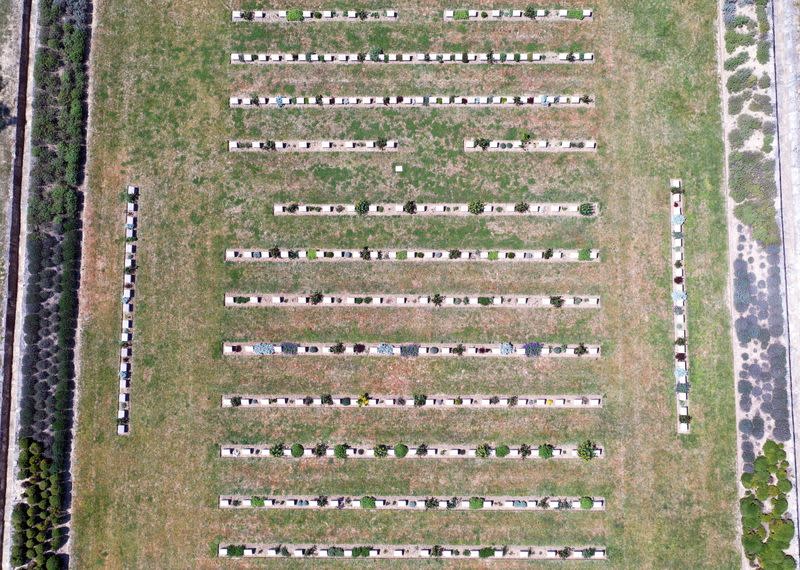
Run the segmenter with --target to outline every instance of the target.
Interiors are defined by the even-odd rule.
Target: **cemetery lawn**
[[[203,0],[154,5],[135,0],[99,2],[91,64],[94,83],[82,294],[81,359],[72,541],[76,568],[217,568],[217,541],[383,543],[606,544],[613,568],[738,568],[733,375],[725,292],[727,263],[724,204],[721,190],[722,148],[715,57],[716,4],[699,1],[593,0],[593,23],[443,23],[441,14],[452,2],[407,0],[379,4],[400,10],[398,24],[353,23],[276,26],[230,22],[230,5]],[[572,443],[587,437],[605,445],[607,458],[592,463],[473,461],[221,461],[218,444],[225,442],[474,443]],[[596,360],[502,362],[497,361],[316,358],[233,361],[221,357],[222,340],[601,342],[604,356]],[[219,493],[476,495],[523,494],[606,496],[606,513],[223,512],[216,506]],[[221,394],[230,393],[603,393],[602,411],[222,410]],[[570,310],[224,309],[223,294],[231,291],[345,291],[593,294],[602,296],[602,310]],[[472,264],[304,263],[242,266],[222,263],[226,246],[495,248],[531,246],[601,248],[601,264]],[[597,220],[274,218],[274,201],[356,201],[365,197],[373,201],[598,200],[602,210]],[[597,64],[581,66],[230,66],[230,51],[368,51],[372,46],[394,51],[579,49],[596,52]],[[229,95],[515,95],[541,92],[597,95],[596,109],[392,110],[229,110]],[[687,254],[693,415],[692,435],[677,437],[672,371],[667,180],[681,176],[688,191]],[[124,188],[129,182],[141,186],[139,256],[130,438],[115,436]],[[372,138],[399,138],[402,152],[392,154],[230,155],[227,139]],[[598,138],[600,149],[595,155],[464,155],[463,138],[518,138],[524,131],[541,138]],[[224,567],[255,568],[265,562],[239,560]]]

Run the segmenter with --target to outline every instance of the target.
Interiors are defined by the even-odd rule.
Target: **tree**
[[[362,199],[356,203],[355,208],[356,212],[360,215],[364,215],[369,214],[370,202],[365,199]]]
[[[590,461],[595,457],[596,445],[592,441],[587,439],[579,444],[577,451],[579,457],[585,461]]]
[[[477,215],[483,213],[485,209],[485,204],[480,201],[471,201],[468,206],[468,211],[472,214]]]

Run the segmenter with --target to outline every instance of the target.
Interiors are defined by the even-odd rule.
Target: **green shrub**
[[[286,16],[287,21],[294,22],[299,21],[303,21],[304,17],[303,16],[303,11],[300,9],[288,9]]]
[[[751,68],[744,67],[739,69],[730,76],[726,82],[727,88],[730,93],[737,93],[749,88],[755,87],[757,80]]]
[[[750,32],[739,32],[730,28],[725,31],[725,41],[726,51],[730,53],[734,52],[737,48],[749,46],[755,44],[755,34]]]
[[[554,446],[550,444],[542,444],[538,450],[538,454],[540,458],[547,459],[552,458],[554,453]]]
[[[302,457],[304,453],[304,446],[298,443],[296,443],[292,445],[291,449],[291,453],[292,457],[297,458],[298,458]]]
[[[595,211],[594,204],[590,203],[582,203],[579,207],[579,213],[583,216],[590,216],[594,215]]]
[[[496,456],[500,458],[506,457],[510,453],[510,449],[509,446],[505,445],[501,445],[497,447],[496,452]]]
[[[558,308],[562,308],[564,304],[564,300],[562,296],[551,296],[549,300],[551,306]]]
[[[595,458],[595,454],[596,446],[591,440],[585,440],[579,444],[577,448],[578,456],[585,461],[589,461]]]
[[[399,458],[403,458],[407,455],[408,451],[408,446],[404,444],[400,443],[402,444],[399,444],[394,447],[395,457]]]
[[[579,261],[590,261],[591,259],[591,249],[589,248],[582,248],[584,249],[580,249],[578,253],[578,257]]]
[[[588,510],[588,509],[592,509],[594,505],[594,502],[592,497],[585,496],[580,498],[580,503],[581,509]]]
[[[361,500],[361,507],[365,509],[372,509],[376,508],[376,501],[375,497],[369,496],[364,496]]]
[[[476,449],[476,456],[479,458],[489,458],[492,449],[490,445],[486,444],[480,444]]]
[[[481,497],[473,497],[469,499],[469,508],[475,510],[484,508],[485,499]]]
[[[530,207],[528,203],[523,201],[523,202],[516,203],[514,208],[515,212],[520,213],[524,213],[528,212]]]
[[[478,304],[482,306],[488,306],[493,304],[493,297],[478,297]]]
[[[270,449],[270,455],[273,457],[283,457],[284,455],[285,445],[282,443],[275,443]]]
[[[768,115],[772,115],[773,109],[771,96],[767,94],[757,93],[752,96],[752,99],[748,109],[754,112],[759,112]]]
[[[483,213],[485,209],[485,204],[480,201],[473,201],[468,204],[468,211],[473,214],[476,215]]]
[[[349,446],[345,444],[338,444],[334,446],[334,457],[341,459],[345,459],[347,456],[347,451]]]
[[[384,458],[388,456],[388,446],[384,444],[377,444],[374,449],[374,453],[375,457],[380,458]]]
[[[757,84],[759,88],[764,89],[768,89],[771,85],[771,79],[769,75],[765,72],[758,80]]]
[[[310,249],[306,250],[306,258],[309,260],[313,260],[317,258],[317,253],[316,249]]]
[[[771,45],[769,41],[763,40],[758,43],[756,54],[756,59],[761,65],[766,64],[770,61],[771,53]]]
[[[399,260],[406,260],[408,255],[407,251],[399,251],[397,252],[396,253],[396,259]]]
[[[495,548],[493,547],[484,547],[479,550],[479,558],[490,558],[494,557]]]
[[[244,551],[245,547],[244,545],[229,545],[227,548],[227,555],[230,557],[240,557],[244,555]]]
[[[572,19],[578,19],[580,20],[584,19],[583,13],[582,9],[568,9],[567,14],[567,18]]]
[[[364,199],[362,199],[355,204],[355,209],[358,215],[365,215],[369,213],[370,202]]]
[[[497,251],[489,251],[488,254],[488,259],[491,260],[498,260],[499,258],[499,252]]]
[[[727,71],[732,71],[749,60],[749,54],[745,51],[743,51],[727,59],[724,63],[724,69]]]
[[[731,115],[735,115],[741,112],[744,106],[744,104],[749,98],[750,100],[751,93],[750,91],[746,91],[741,94],[737,95],[732,95],[728,100],[728,110]]]
[[[458,10],[454,10],[454,13],[453,18],[456,20],[468,20],[469,18],[469,11],[466,9],[456,9]]]

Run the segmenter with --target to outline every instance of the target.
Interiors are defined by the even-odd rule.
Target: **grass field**
[[[216,542],[221,541],[424,543],[606,544],[614,568],[737,568],[734,398],[725,291],[727,258],[721,177],[722,151],[715,58],[715,5],[698,1],[600,0],[592,5],[598,17],[585,23],[444,23],[440,17],[448,2],[409,0],[368,5],[399,9],[398,24],[325,24],[286,26],[229,23],[231,5],[205,1],[171,3],[115,0],[99,4],[92,67],[95,81],[82,302],[82,359],[74,511],[74,563],[81,568],[156,568],[257,567],[268,562],[216,560]],[[493,443],[574,442],[589,437],[605,445],[607,458],[593,462],[325,462],[221,461],[217,444],[237,441]],[[325,358],[228,360],[221,357],[222,340],[500,341],[521,339],[603,343],[602,359],[550,362]],[[217,495],[237,492],[335,494],[587,494],[607,497],[605,513],[449,513],[220,511]],[[532,293],[569,292],[601,295],[604,308],[598,311],[224,309],[223,293],[230,290]],[[601,411],[251,410],[220,409],[222,392],[250,393],[359,392],[603,393],[606,401]],[[599,247],[601,264],[314,264],[224,265],[225,247],[270,246]],[[597,220],[519,219],[291,219],[271,216],[273,201],[354,201],[379,200],[598,200],[602,210]],[[228,110],[228,96],[236,94],[342,95],[566,93],[596,94],[598,107],[588,110]],[[296,66],[252,67],[228,65],[230,51],[478,50],[567,49],[574,46],[596,53],[597,64],[582,66]],[[694,390],[692,435],[677,437],[673,388],[667,184],[670,177],[682,177],[688,192],[689,340]],[[128,182],[142,186],[131,437],[114,436],[123,188]],[[227,138],[361,138],[381,136],[403,140],[404,152],[384,155],[229,155]],[[548,138],[598,138],[597,155],[464,155],[462,138],[508,138],[525,132]]]

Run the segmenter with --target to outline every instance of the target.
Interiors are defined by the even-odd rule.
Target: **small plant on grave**
[[[241,405],[242,401],[241,397],[237,396],[235,396],[231,398],[231,406],[236,407],[242,406]]]
[[[366,347],[364,344],[358,343],[354,345],[353,350],[355,354],[362,354],[366,352]]]
[[[468,210],[471,214],[478,215],[483,213],[485,209],[485,204],[481,201],[471,201],[468,206]]]
[[[313,403],[313,397],[309,396],[306,396],[302,399],[303,405],[307,406],[311,406]]]
[[[424,443],[422,443],[417,446],[416,451],[416,455],[422,457],[427,456],[428,452],[428,445]]]
[[[374,449],[374,454],[376,458],[384,458],[388,456],[388,446],[385,444],[377,444]]]
[[[320,442],[313,447],[312,452],[315,457],[326,457],[328,447],[327,444]]]
[[[469,508],[472,510],[478,510],[484,508],[485,499],[481,497],[473,497],[469,499]]]
[[[508,445],[501,445],[497,447],[496,452],[495,452],[497,457],[502,458],[503,458],[509,455],[510,451],[510,449]]]
[[[485,559],[494,557],[495,552],[495,548],[490,546],[488,547],[484,547],[479,550],[479,558]]]
[[[244,555],[245,545],[228,545],[227,548],[227,556],[232,557],[240,557]]]
[[[543,259],[548,260],[546,259],[551,259],[553,257],[554,253],[552,248],[548,248],[543,252],[542,257]]]
[[[276,149],[276,145],[275,141],[271,140],[267,140],[265,143],[265,149],[269,151],[275,151]]]
[[[301,9],[288,9],[286,15],[286,20],[291,22],[304,21],[303,12]]]
[[[292,457],[297,458],[299,458],[303,456],[304,452],[304,448],[301,444],[297,443],[296,443],[292,445],[291,449],[291,453]]]
[[[519,449],[519,451],[520,457],[525,458],[529,457],[532,453],[531,448],[529,444],[522,444]]]
[[[478,297],[478,304],[482,306],[488,306],[493,304],[494,297]]]
[[[536,17],[536,7],[533,5],[529,5],[525,8],[524,12],[524,16],[528,18],[532,19]]]
[[[401,443],[394,446],[394,451],[395,457],[399,458],[403,458],[407,455],[409,450],[407,445]]]
[[[357,214],[361,215],[365,215],[369,213],[370,202],[364,199],[362,199],[355,204],[355,210]]]
[[[284,455],[285,446],[282,442],[280,443],[275,443],[270,449],[270,455],[273,457],[283,457]]]
[[[365,10],[357,10],[356,13],[356,17],[361,20],[366,20],[369,15],[367,11]]]
[[[434,306],[441,307],[444,301],[444,297],[440,293],[436,293],[430,297],[431,302]]]
[[[271,258],[279,258],[281,253],[281,249],[276,246],[271,248],[268,251],[268,257]]]
[[[331,346],[329,351],[333,354],[343,354],[345,351],[345,347],[343,343],[342,342],[338,342]]]
[[[347,452],[350,447],[346,444],[338,444],[334,446],[334,456],[339,459],[345,459],[347,456]]]
[[[403,207],[403,210],[405,213],[413,215],[417,212],[417,206],[415,201],[411,200],[406,202]]]
[[[481,458],[487,458],[491,455],[492,447],[488,444],[480,444],[476,449],[476,457]]]
[[[357,54],[357,58],[358,62],[362,63],[366,60],[367,56],[368,55],[364,52],[360,52]]]
[[[528,203],[523,201],[523,202],[516,203],[514,207],[515,212],[520,213],[526,213],[529,211],[530,207]]]
[[[597,448],[593,441],[587,439],[579,444],[577,448],[578,456],[585,461],[589,461],[595,458]]]
[[[444,548],[440,545],[433,545],[431,548],[431,556],[434,557],[442,557],[444,550]]]
[[[414,394],[413,397],[414,402],[414,406],[419,407],[423,406],[426,404],[427,396],[424,394]]]
[[[580,356],[584,355],[588,353],[588,348],[586,347],[584,343],[579,343],[577,347],[574,349],[574,353],[576,356]]]
[[[376,501],[375,497],[369,496],[364,496],[361,500],[361,507],[365,509],[372,509],[376,508]]]
[[[564,300],[562,296],[550,296],[549,303],[550,301],[550,305],[556,308],[560,308],[563,307],[565,301]]]
[[[295,203],[291,203],[287,208],[288,213],[296,213],[299,209],[299,204]]]
[[[592,509],[594,505],[593,497],[585,496],[580,498],[580,505],[581,509],[586,510]]]
[[[553,457],[555,447],[551,444],[546,443],[539,446],[538,453],[539,457],[543,459],[549,459]]]
[[[579,207],[579,213],[583,216],[590,216],[594,215],[595,211],[593,203],[582,203]]]
[[[474,140],[475,144],[475,145],[483,150],[486,150],[489,146],[491,141],[489,139],[485,138],[479,138]]]
[[[309,300],[312,305],[316,305],[320,304],[323,300],[323,294],[319,291],[315,291],[309,296]]]
[[[582,557],[585,559],[589,559],[594,557],[596,553],[596,548],[592,547],[587,547],[589,548],[584,548],[582,551]]]
[[[437,499],[433,497],[429,497],[424,500],[424,505],[427,510],[433,510],[438,508],[439,504]]]
[[[361,259],[367,261],[371,260],[371,250],[366,246],[365,246],[360,250],[359,254]]]
[[[364,407],[368,406],[369,402],[369,394],[365,392],[358,397],[357,402],[357,406],[360,407]]]
[[[381,150],[385,149],[386,148],[388,144],[388,140],[384,138],[378,138],[376,142],[376,146]]]
[[[463,344],[459,343],[456,347],[453,348],[452,353],[458,356],[462,356],[465,352],[466,350]]]
[[[448,255],[449,259],[459,259],[461,256],[461,251],[457,249],[451,249]]]
[[[409,345],[403,345],[399,348],[401,349],[400,355],[404,357],[415,357],[419,355],[419,351],[420,347],[418,344],[411,344]]]
[[[499,258],[499,252],[497,251],[489,251],[488,254],[488,260],[492,261],[500,259]]]
[[[572,552],[572,548],[566,547],[558,551],[558,556],[562,559],[567,559],[571,556]]]
[[[578,253],[578,257],[579,261],[590,261],[591,259],[591,249],[589,248],[582,248],[584,249],[580,249]]]

